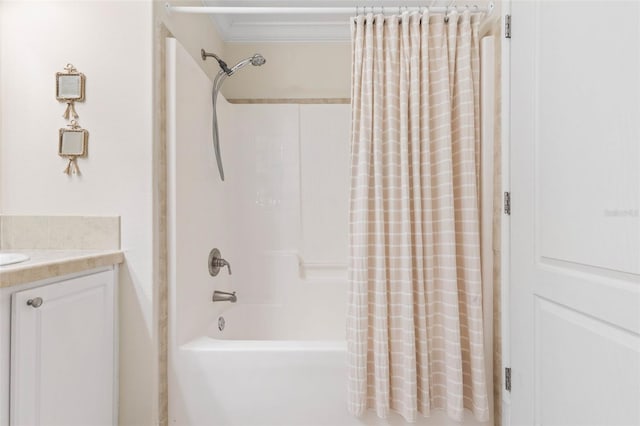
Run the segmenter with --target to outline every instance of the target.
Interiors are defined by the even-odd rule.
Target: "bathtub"
[[[348,413],[346,406],[347,393],[346,344],[345,340],[274,340],[270,339],[296,336],[295,322],[283,321],[278,315],[286,316],[284,310],[276,306],[239,305],[227,307],[220,315],[226,320],[224,329],[219,331],[217,319],[208,329],[210,334],[198,337],[179,347],[173,355],[171,390],[180,395],[170,394],[170,424],[185,426],[312,426],[407,425],[400,416],[394,415],[380,420],[371,413],[361,418],[355,418]],[[418,425],[461,425],[434,411],[431,417],[419,420]],[[475,425],[473,418],[469,415],[463,425]],[[291,327],[282,327],[279,322],[287,322]]]

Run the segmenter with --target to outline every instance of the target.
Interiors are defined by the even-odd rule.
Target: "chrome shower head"
[[[228,75],[230,76],[245,66],[249,63],[254,66],[260,66],[266,63],[266,59],[261,55],[256,53],[252,56],[243,60],[242,60],[232,67]]]
[[[266,59],[261,55],[256,53],[251,58],[251,64],[255,66],[260,66],[266,63]]]

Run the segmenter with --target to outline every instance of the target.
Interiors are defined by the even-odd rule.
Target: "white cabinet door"
[[[511,395],[511,425],[640,426],[640,2],[594,1],[578,2],[541,0],[512,2],[511,75],[511,263],[510,267],[512,388]]]
[[[15,293],[12,299],[12,326],[10,410],[10,421],[12,426],[37,426],[41,425],[72,426],[103,426],[115,424],[114,411],[114,271],[107,271]]]

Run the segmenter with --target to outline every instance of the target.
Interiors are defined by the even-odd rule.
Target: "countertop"
[[[28,261],[4,266],[0,266],[0,288],[57,277],[111,265],[119,264],[124,261],[124,253],[119,250],[3,250],[4,252],[23,253],[31,257]]]

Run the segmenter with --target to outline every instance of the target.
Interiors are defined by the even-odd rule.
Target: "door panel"
[[[640,273],[640,223],[637,219],[639,195],[638,184],[640,176],[640,126],[640,64],[640,24],[637,4],[584,3],[546,2],[536,10],[535,38],[537,104],[536,113],[536,178],[538,203],[536,208],[541,257],[563,260],[636,274]]]
[[[640,2],[565,2],[561,1],[512,1],[511,76],[511,261],[510,265],[512,390],[511,395],[511,425],[640,425],[640,241]]]
[[[640,391],[640,358],[637,351],[640,344],[640,336],[566,307],[541,298],[535,298],[535,332],[536,362],[534,369],[539,372],[536,378],[536,417],[542,425],[636,425],[640,424],[640,412],[637,408]]]

